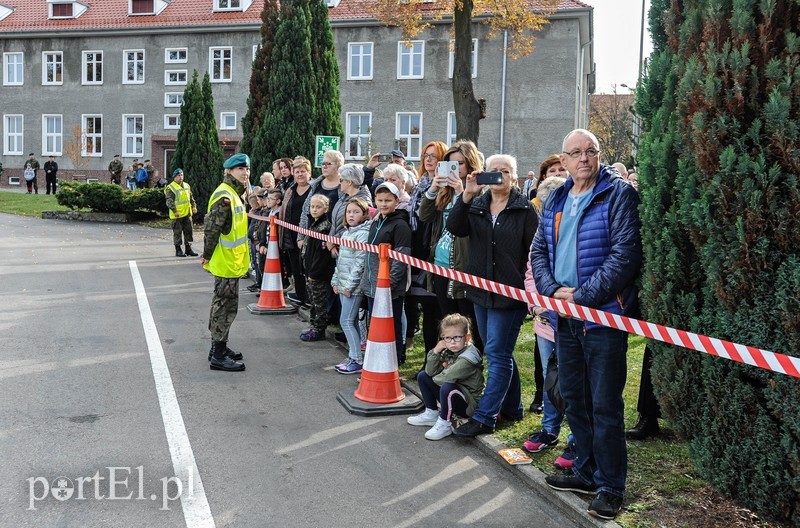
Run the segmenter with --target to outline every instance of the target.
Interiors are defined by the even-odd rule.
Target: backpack
[[[35,171],[29,166],[27,166],[24,170],[24,179],[27,181],[31,181],[35,179],[35,175],[36,175]]]

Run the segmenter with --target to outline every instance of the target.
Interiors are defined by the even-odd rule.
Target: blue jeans
[[[339,297],[341,304],[340,318],[339,319],[340,325],[347,339],[349,350],[349,358],[355,361],[359,364],[363,364],[364,357],[360,345],[362,341],[362,337],[359,330],[359,309],[363,299],[363,295],[351,295],[349,298],[340,292]]]
[[[563,414],[558,412],[550,401],[546,391],[543,391],[543,406],[542,429],[547,432],[557,436],[559,435],[564,416]],[[552,342],[540,336],[537,336],[537,342],[543,370],[543,377],[547,377],[547,368],[550,358],[555,352],[555,343]]]
[[[519,372],[513,353],[522,323],[527,313],[525,308],[507,310],[486,308],[476,304],[474,308],[478,330],[484,342],[484,353],[487,359],[488,374],[484,395],[480,400],[472,418],[490,427],[494,427],[498,413],[510,420],[523,418],[523,407],[521,401],[521,388]]]
[[[463,395],[464,388],[456,384],[447,382],[440,386],[423,370],[417,374],[420,391],[426,409],[436,409],[439,402],[439,417],[443,420],[450,420],[453,414],[460,416],[466,416],[467,408],[467,403]]]
[[[627,453],[624,422],[624,405],[622,396],[627,374],[627,333],[604,327],[585,330],[584,322],[576,319],[559,318],[556,336],[556,347],[559,366],[559,384],[561,393],[567,405],[566,416],[576,442],[577,457],[573,469],[574,474],[586,484],[594,484],[598,491],[604,491],[616,496],[624,497],[627,469]]]

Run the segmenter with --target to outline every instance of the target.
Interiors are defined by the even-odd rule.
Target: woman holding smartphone
[[[437,173],[422,199],[419,211],[420,220],[431,223],[432,232],[430,252],[427,260],[439,266],[460,271],[466,271],[469,254],[469,237],[455,237],[446,227],[447,218],[458,197],[463,193],[467,175],[473,172],[482,170],[483,156],[472,141],[458,141],[445,152],[443,159],[437,166]],[[442,316],[458,313],[469,318],[474,331],[473,342],[479,351],[483,349],[483,342],[477,330],[473,305],[466,297],[466,285],[439,275],[429,274],[427,282],[428,290],[435,294]],[[457,164],[457,171],[450,170],[453,164]]]

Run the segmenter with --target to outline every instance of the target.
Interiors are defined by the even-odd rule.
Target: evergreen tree
[[[314,92],[316,107],[316,123],[313,131],[315,135],[325,135],[343,137],[343,130],[341,122],[341,107],[339,89],[340,76],[333,35],[329,21],[328,8],[322,0],[306,0],[309,14],[311,37],[311,60],[313,68]]]
[[[239,145],[239,151],[251,154],[252,169],[254,174],[259,174],[270,168],[272,160],[264,160],[253,151],[253,143],[263,121],[263,114],[268,96],[268,81],[271,69],[271,58],[274,45],[274,37],[278,22],[279,10],[278,0],[265,0],[264,7],[261,14],[261,43],[257,51],[253,64],[249,87],[250,91],[247,102],[248,109],[242,121],[243,137]]]
[[[800,231],[800,38],[797,34],[800,5],[790,0],[729,2],[724,0],[653,1],[650,18],[655,46],[643,87],[637,89],[637,108],[647,131],[642,140],[640,179],[645,257],[642,296],[646,319],[794,356],[800,351],[800,245],[797,238]],[[800,527],[800,381],[782,374],[657,343],[653,369],[655,390],[670,425],[687,438],[693,460],[716,488],[768,517]]]
[[[311,62],[310,35],[307,13],[301,0],[286,0],[281,2],[280,21],[275,34],[275,41],[271,61],[272,67],[268,82],[268,97],[264,108],[263,122],[253,143],[253,155],[263,160],[270,160],[301,155],[311,159],[314,151],[315,134],[315,111],[314,84],[309,72],[313,71]]]
[[[206,212],[210,195],[222,179],[223,169],[223,157],[216,128],[211,84],[208,72],[204,75],[202,86],[198,80],[198,73],[195,69],[191,82],[184,91],[184,103],[181,109],[181,127],[178,134],[176,150],[171,163],[170,172],[179,167],[184,170],[186,182],[190,184],[197,204],[198,212],[194,219],[201,221]]]

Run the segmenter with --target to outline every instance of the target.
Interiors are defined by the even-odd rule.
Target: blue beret
[[[172,176],[174,179],[178,174],[182,174],[183,173],[183,169],[179,168],[177,168],[173,171]]]
[[[230,169],[242,166],[249,167],[250,165],[250,159],[248,155],[243,153],[239,153],[232,156],[227,160],[225,161],[223,165],[225,169]]]

